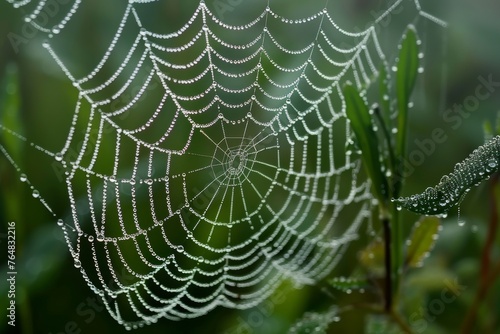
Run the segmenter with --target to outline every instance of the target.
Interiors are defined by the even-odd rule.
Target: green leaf
[[[347,84],[344,88],[344,96],[346,104],[346,113],[356,138],[362,154],[362,160],[366,170],[372,182],[373,189],[378,200],[382,203],[387,199],[387,181],[383,173],[381,168],[378,138],[372,126],[371,117],[369,110],[366,104],[355,87],[351,84]]]
[[[402,41],[399,56],[399,60],[397,64],[396,89],[398,112],[398,129],[396,149],[397,154],[400,158],[404,158],[406,147],[406,136],[408,106],[411,93],[414,87],[418,71],[419,64],[418,57],[418,51],[417,36],[413,26],[409,26]]]
[[[406,266],[413,267],[421,266],[423,260],[431,250],[435,243],[435,239],[440,227],[440,219],[434,216],[431,216],[423,218],[417,222],[410,237],[407,242],[408,246],[405,262]]]
[[[348,277],[350,278],[342,277],[336,277],[330,280],[329,279],[329,284],[334,288],[341,291],[345,292],[348,291],[364,289],[370,286],[366,279]]]
[[[447,212],[461,201],[467,192],[473,187],[478,185],[485,180],[498,171],[500,167],[500,136],[495,136],[492,140],[474,150],[466,159],[461,162],[456,164],[453,172],[442,177],[438,185],[434,187],[428,187],[423,193],[403,198],[394,199],[398,206],[401,206],[411,211],[428,215],[434,215],[443,214]]]

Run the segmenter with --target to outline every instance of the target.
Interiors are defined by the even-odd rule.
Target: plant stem
[[[390,234],[391,232],[392,259],[391,263],[392,269],[392,279],[393,299],[397,297],[399,289],[399,285],[401,277],[401,268],[403,264],[402,255],[402,236],[399,221],[399,213],[395,205],[393,203],[391,206],[391,219]]]
[[[391,293],[390,296],[386,295],[386,307],[392,308],[393,299],[398,289],[399,283],[399,270],[402,264],[401,251],[400,247],[401,243],[401,234],[398,221],[398,212],[393,204],[389,204],[391,212],[390,219],[386,208],[381,209],[386,213],[381,215],[386,243],[386,282],[386,290],[390,289]],[[382,130],[383,135],[388,149],[388,167],[392,175],[396,180],[391,186],[390,192],[388,197],[396,198],[399,196],[401,181],[399,174],[399,170],[394,152],[390,134],[378,107],[374,109],[374,113]]]
[[[498,213],[497,199],[498,199],[496,187],[498,180],[498,173],[495,173],[492,177],[490,183],[490,219],[488,229],[487,237],[485,245],[483,249],[481,263],[481,282],[484,282],[487,278],[490,270],[491,260],[491,254],[496,236],[498,228],[498,222],[499,218]]]

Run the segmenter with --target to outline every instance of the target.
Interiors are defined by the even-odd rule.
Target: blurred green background
[[[409,174],[403,195],[419,192],[434,184],[459,161],[484,142],[483,123],[488,120],[495,123],[500,104],[500,87],[496,87],[488,98],[480,101],[479,106],[459,120],[447,121],[448,110],[474,94],[480,77],[500,83],[500,3],[495,1],[450,0],[442,1],[421,1],[424,10],[448,22],[447,30],[437,29],[429,23],[417,26],[423,45],[425,71],[419,79],[409,123],[410,132],[408,153],[423,149],[417,143],[431,137],[433,129],[442,128],[447,139],[435,147],[422,164]],[[0,320],[0,333],[120,333],[126,331],[113,320],[99,302],[93,306],[94,296],[74,267],[61,233],[54,220],[26,186],[5,158],[0,159],[0,242],[2,267],[5,259],[7,221],[16,222],[17,254],[17,328],[8,327],[4,315]],[[460,219],[467,223],[459,227],[456,209],[443,222],[443,227],[434,249],[422,268],[409,273],[402,288],[408,321],[416,333],[456,333],[478,289],[481,251],[487,237],[491,183],[485,182],[467,196],[460,206]],[[60,113],[73,110],[78,93],[41,45],[45,37],[40,33],[34,33],[27,43],[12,44],[11,33],[21,35],[26,24],[23,20],[24,13],[2,0],[0,4],[0,97],[0,120],[27,138],[52,152],[58,152],[67,135],[66,128],[70,113]],[[286,281],[271,298],[258,307],[243,311],[218,309],[200,318],[175,322],[165,321],[136,331],[142,333],[285,333],[306,311],[324,311],[332,304],[349,305],[364,298],[360,293],[348,294],[334,290],[324,283],[314,287],[296,288]],[[108,45],[123,7],[112,1],[107,2],[89,1],[82,13],[82,29],[74,40],[66,39],[67,47],[62,47],[66,62],[82,71],[91,66]],[[12,156],[58,215],[68,215],[65,187],[54,176],[49,158],[29,148],[25,142],[4,138]],[[328,4],[336,9],[334,16],[346,30],[362,27],[377,13],[388,6],[386,1],[345,0]],[[478,323],[482,333],[500,333],[500,284],[496,283],[489,292],[487,300],[480,309]],[[328,328],[330,333],[361,333],[368,319],[375,322],[379,319],[366,317],[367,312],[358,309],[342,313],[339,321]],[[175,28],[188,17],[196,5],[195,1],[170,0],[166,5],[162,24]],[[401,37],[400,31],[381,30],[383,45],[393,45],[394,52],[387,54],[392,62],[397,53],[396,47]],[[449,288],[449,282],[457,282],[465,287],[453,302],[440,304],[443,289]],[[304,10],[293,1],[271,1],[273,8],[283,8],[284,12],[299,16]],[[243,8],[252,7],[251,0],[242,0],[226,20],[233,20],[244,13]],[[2,311],[6,306],[5,279],[1,275],[0,304]],[[403,219],[409,231],[417,216],[406,212]],[[494,253],[500,261],[500,239],[496,237]],[[352,271],[356,266],[348,262],[337,271]],[[380,333],[389,332],[382,322]],[[360,249],[350,248],[349,252],[357,253]],[[413,1],[407,1],[404,5],[413,6]]]

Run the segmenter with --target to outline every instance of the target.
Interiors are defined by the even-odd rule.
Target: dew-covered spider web
[[[119,17],[107,49],[85,74],[80,72],[61,45],[71,39],[71,24],[81,25],[87,4],[78,0],[60,2],[58,14],[51,17],[51,25],[38,22],[50,2],[43,0],[36,2],[6,0],[25,11],[27,23],[46,34],[45,48],[79,93],[73,111],[73,118],[66,140],[57,152],[44,151],[59,163],[64,173],[70,217],[59,221],[75,264],[92,290],[101,296],[111,316],[128,328],[156,322],[159,318],[178,319],[201,316],[216,307],[249,308],[261,302],[286,278],[301,284],[313,284],[332,272],[351,241],[357,239],[361,226],[369,223],[372,212],[370,185],[355,154],[350,154],[353,147],[341,90],[348,80],[365,93],[376,79],[380,67],[390,63],[378,36],[385,20],[404,11],[413,13],[412,20],[425,20],[435,24],[441,22],[421,9],[418,1],[396,1],[370,21],[370,25],[356,31],[346,30],[336,23],[334,2],[313,1],[307,6],[320,6],[310,16],[290,15],[288,2],[256,1],[234,9],[232,18],[221,19],[220,8],[200,0],[185,24],[168,32],[168,22],[159,20],[169,1],[128,1],[113,9]],[[50,211],[50,204],[36,193]],[[397,46],[388,51],[393,55]]]

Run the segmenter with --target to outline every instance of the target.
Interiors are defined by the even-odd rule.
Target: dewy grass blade
[[[497,136],[482,146],[473,151],[463,162],[456,164],[453,172],[442,177],[438,185],[432,188],[430,187],[420,194],[394,200],[397,204],[411,211],[424,214],[431,215],[445,214],[454,206],[459,203],[462,198],[473,186],[477,185],[482,181],[488,178],[497,171],[500,161],[500,136]]]

